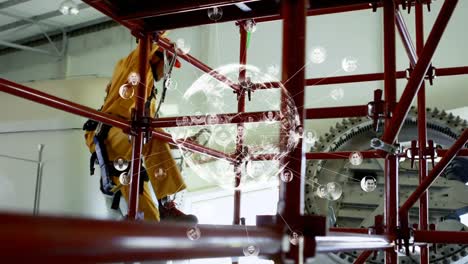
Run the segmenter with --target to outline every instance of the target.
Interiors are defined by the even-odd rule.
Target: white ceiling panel
[[[17,19],[7,16],[0,14],[0,25],[8,24],[16,21]]]
[[[58,10],[59,6],[65,0],[5,0],[0,0],[0,39],[8,41],[15,41],[35,36],[42,34],[37,25],[29,26],[27,24],[21,17],[28,18],[43,18],[39,21],[52,27],[43,27],[47,32],[56,31],[56,29],[61,27],[63,28],[75,26],[106,17],[94,9],[85,5],[82,1],[75,0],[75,3],[82,6],[78,15],[62,15]],[[19,17],[17,18],[13,18],[1,14],[3,12]],[[2,4],[6,5],[6,8],[1,8]],[[19,4],[12,5],[16,2]]]

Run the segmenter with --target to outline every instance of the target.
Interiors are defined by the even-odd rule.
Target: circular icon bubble
[[[130,85],[135,86],[140,82],[140,78],[139,74],[138,74],[134,72],[133,72],[131,73],[130,73],[127,80],[128,80],[128,84],[132,84]]]
[[[359,152],[352,152],[349,157],[349,161],[352,165],[357,166],[362,164],[363,160],[363,155]]]
[[[377,181],[375,177],[371,176],[366,176],[362,178],[360,183],[361,187],[362,190],[366,192],[371,192],[375,190],[377,186]]]
[[[292,245],[297,246],[299,244],[300,240],[304,239],[303,238],[302,234],[300,232],[294,231],[289,234],[289,240]]]
[[[180,38],[176,40],[175,47],[178,54],[185,55],[189,53],[191,48],[191,47],[185,40]]]
[[[313,130],[306,130],[305,132],[304,141],[308,144],[313,145],[317,142],[318,138],[317,133]]]
[[[328,199],[333,201],[338,200],[341,196],[343,192],[341,185],[335,182],[328,182],[326,188],[327,186]]]
[[[328,195],[328,191],[327,186],[323,185],[321,185],[317,187],[316,193],[318,197],[322,198],[326,198]]]
[[[214,114],[208,114],[206,117],[206,124],[209,125],[214,125],[222,123],[222,117],[218,117],[218,115]]]
[[[246,173],[248,176],[253,178],[261,176],[265,171],[265,165],[263,162],[259,161],[249,161],[246,165]]]
[[[341,64],[343,70],[346,72],[352,72],[356,70],[358,66],[358,61],[356,58],[352,57],[344,57]]]
[[[254,33],[257,29],[257,25],[256,24],[253,20],[249,19],[250,20],[245,21],[244,26],[245,31],[250,33]]]
[[[164,80],[164,87],[165,87],[169,90],[176,90],[178,86],[178,85],[177,81],[170,77],[169,77]]]
[[[326,59],[327,55],[326,49],[320,46],[316,46],[311,48],[309,55],[309,58],[312,63],[319,64],[323,63]]]
[[[225,147],[231,144],[235,143],[235,139],[236,137],[232,128],[225,126],[219,126],[214,129],[213,134],[213,139],[217,145]]]
[[[113,163],[114,168],[119,171],[125,171],[129,166],[129,162],[123,158],[121,157],[119,157],[115,159]]]
[[[237,140],[244,139],[249,142],[249,155],[242,158],[238,166],[250,173],[250,177],[241,177],[241,188],[249,188],[249,186],[261,184],[262,181],[266,182],[275,180],[282,170],[279,164],[278,160],[286,156],[294,149],[296,142],[282,142],[280,147],[279,137],[280,133],[297,136],[296,127],[301,124],[294,102],[286,89],[280,85],[279,89],[283,89],[284,102],[281,108],[279,103],[269,108],[278,127],[270,127],[266,122],[262,122],[262,116],[258,117],[246,118],[244,127],[229,123],[228,116],[223,117],[223,124],[210,127],[211,136],[207,146],[225,153],[234,153]],[[203,75],[192,83],[180,99],[180,104],[194,106],[192,111],[204,119],[204,124],[210,124],[216,121],[216,116],[207,115],[206,113],[229,113],[233,111],[231,103],[222,103],[229,100],[237,100],[232,87],[212,77],[218,75],[234,83],[238,83],[240,69],[244,70],[252,83],[266,83],[270,78],[257,67],[251,65],[229,64],[216,69],[209,73]],[[178,143],[187,166],[199,176],[211,184],[230,189],[235,188],[233,182],[235,178],[234,166],[229,162],[217,161],[201,166],[199,160],[188,154],[187,148]],[[261,96],[254,94],[248,104],[254,105],[269,101],[277,100],[277,89],[275,91],[263,90]],[[271,139],[269,144],[275,145],[271,147],[262,143],[262,137],[252,137],[251,135],[257,133],[259,128],[265,129]],[[270,153],[273,160],[258,161],[252,158]],[[179,130],[188,130],[192,127],[179,126],[175,132],[170,131],[171,135],[175,133],[184,134]],[[263,167],[263,172],[259,174],[250,172]],[[284,117],[281,122],[285,129],[280,130],[280,117]],[[193,124],[201,123],[196,120],[191,120]]]
[[[206,115],[204,115],[200,112],[196,112],[194,116],[191,116],[191,123],[197,125],[204,125],[206,122]]]
[[[189,239],[193,241],[198,240],[201,236],[201,232],[199,228],[197,227],[189,227],[191,228],[187,229],[186,234],[188,238]]]
[[[271,124],[277,121],[276,117],[275,112],[271,111],[267,111],[269,112],[264,113],[264,118],[263,118],[266,123]]]
[[[131,86],[127,84],[123,84],[119,89],[119,93],[120,97],[127,100],[127,99],[131,99],[133,97],[135,89]]]
[[[123,172],[121,175],[120,173],[119,180],[122,185],[129,185],[131,182],[131,175],[130,175],[126,172]]]
[[[156,170],[155,168],[154,174],[155,178],[159,180],[165,178],[167,175],[167,171],[162,168],[157,168]]]
[[[277,77],[275,76],[279,75],[280,69],[278,65],[274,64],[275,65],[271,65],[267,67],[267,74],[272,75],[270,76]]]
[[[254,245],[250,245],[246,247],[243,250],[244,256],[250,257],[251,256],[258,256],[260,251],[259,247],[258,247]]]
[[[237,126],[237,138],[240,139],[244,138],[246,134],[246,128],[243,126]]]
[[[210,20],[211,19],[213,21],[217,21],[221,19],[223,15],[223,11],[221,7],[214,7],[209,9],[208,9],[207,13]]]
[[[280,179],[284,182],[287,183],[292,181],[294,176],[293,172],[289,170],[283,170],[280,175]]]
[[[296,135],[300,138],[304,138],[303,137],[304,130],[302,126],[297,126],[295,130]]]
[[[179,126],[190,126],[191,124],[190,118],[186,116],[182,116],[184,117],[178,117],[176,120],[176,125]]]
[[[336,88],[331,91],[330,92],[330,96],[333,100],[337,101],[341,100],[344,96],[344,90],[341,88]]]

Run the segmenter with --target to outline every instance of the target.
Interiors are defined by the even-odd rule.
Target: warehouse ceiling
[[[61,4],[66,0],[0,0],[0,49],[5,49],[10,44],[15,45],[22,44],[27,46],[29,42],[44,39],[58,33],[67,32],[110,20],[99,12],[81,1],[73,0],[76,3],[79,13],[75,15],[64,15],[59,10]]]

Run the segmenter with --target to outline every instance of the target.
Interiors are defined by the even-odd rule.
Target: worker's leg
[[[144,182],[143,191],[143,193],[139,195],[139,198],[138,211],[144,213],[144,220],[151,221],[158,221],[160,220],[158,211],[154,203],[150,194],[150,191],[147,182]],[[122,193],[122,195],[128,203],[130,187],[128,184],[127,186],[123,186],[121,189]],[[117,186],[119,180],[117,179],[119,178],[114,177],[114,182]]]
[[[186,186],[176,163],[171,154],[169,146],[167,143],[153,138],[151,141],[144,145],[143,150],[145,161],[145,167],[148,173],[149,178],[156,195],[159,200],[167,196],[183,190],[187,187]]]
[[[107,152],[110,163],[111,162],[119,157],[121,157],[126,160],[131,161],[132,157],[132,145],[128,139],[128,135],[122,132],[122,130],[114,127],[110,129],[110,130],[107,138],[105,142]],[[145,220],[159,221],[159,214],[155,205],[151,198],[147,183],[145,183],[143,193],[139,195],[139,207],[138,211],[143,212]],[[129,186],[122,186],[122,193],[128,203],[129,191]],[[114,175],[113,180],[116,185],[120,183],[119,182],[118,175]]]

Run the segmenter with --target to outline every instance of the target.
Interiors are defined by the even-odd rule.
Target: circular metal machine
[[[361,165],[352,165],[347,158],[330,160],[309,160],[307,166],[305,208],[307,214],[326,215],[330,226],[345,227],[369,227],[374,225],[374,216],[384,214],[384,179],[383,175],[384,167],[384,159],[364,159]],[[442,230],[461,231],[467,229],[460,221],[459,216],[468,212],[468,187],[464,184],[468,182],[468,159],[463,157],[457,157],[431,187],[429,193],[429,224],[436,224],[436,230]],[[316,152],[351,151],[363,151],[372,149],[370,143],[372,139],[381,136],[374,129],[372,120],[364,117],[343,120],[317,141],[311,151]],[[433,140],[437,147],[449,148],[460,134],[467,126],[467,121],[443,111],[427,109],[427,132],[429,140]],[[410,158],[400,158],[399,181],[399,192],[400,204],[405,201],[419,183],[417,159],[412,169]],[[468,256],[468,245],[436,245],[436,251],[430,244],[430,263],[466,263],[460,260]],[[398,142],[404,146],[410,146],[411,140],[417,139],[417,114],[416,109],[412,108],[399,135]],[[339,183],[343,189],[343,195],[336,201],[320,198],[317,192],[318,184],[325,185],[330,182]],[[356,251],[329,255],[331,263],[352,263],[360,253]],[[365,192],[361,187],[361,179],[371,176],[377,180],[377,187],[372,192]],[[400,255],[399,262],[407,264],[412,263],[419,263],[418,251],[416,246],[416,252],[410,256]],[[384,263],[384,256],[381,252],[370,257],[366,263]],[[410,224],[418,223],[418,204],[410,210]],[[432,169],[431,161],[428,161],[428,170]]]

